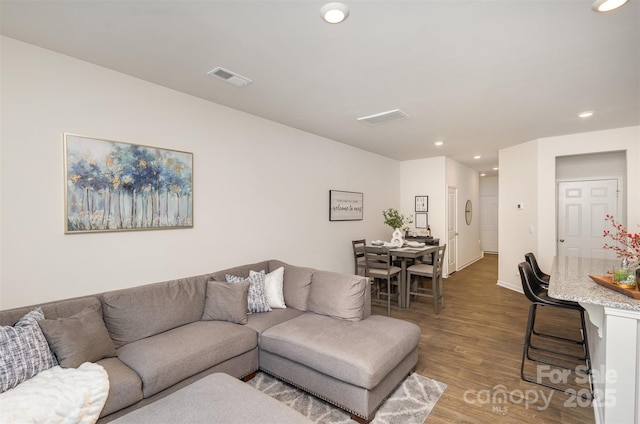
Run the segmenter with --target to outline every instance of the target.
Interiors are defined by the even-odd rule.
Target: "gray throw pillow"
[[[248,300],[248,304],[249,312],[254,313],[270,312],[272,310],[266,297],[265,288],[265,271],[260,271],[262,272],[255,273],[246,278],[227,274],[225,277],[228,283],[236,283],[245,281],[249,281]]]
[[[39,307],[25,315],[12,326],[0,326],[0,393],[14,387],[39,373],[56,365],[55,360],[38,324],[45,316]]]
[[[250,283],[246,281],[236,283],[232,283],[210,280],[207,284],[205,303],[202,320],[213,320],[226,321],[239,324],[247,324],[248,297],[248,292]]]
[[[52,320],[46,319],[39,321],[40,327],[59,362],[62,368],[76,368],[85,362],[95,362],[106,357],[112,357],[116,355],[116,351],[114,343],[110,337],[100,313],[93,308],[87,308],[71,317]]]

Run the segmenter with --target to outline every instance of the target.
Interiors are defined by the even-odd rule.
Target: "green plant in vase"
[[[407,225],[413,223],[413,220],[411,215],[407,217],[399,213],[396,209],[391,208],[383,211],[383,215],[385,219],[384,224],[391,226],[395,230]],[[405,227],[407,231],[409,227]]]

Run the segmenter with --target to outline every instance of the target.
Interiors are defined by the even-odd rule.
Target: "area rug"
[[[383,404],[377,412],[372,424],[423,424],[447,386],[446,384],[433,380],[415,373],[407,378]],[[255,378],[247,382],[249,384],[301,413],[317,424],[350,424],[355,423],[346,412],[334,406],[307,393],[262,372],[258,372]]]

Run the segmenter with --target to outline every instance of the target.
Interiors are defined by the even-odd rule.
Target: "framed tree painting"
[[[65,213],[65,234],[97,232],[189,228],[193,228],[193,153],[88,137],[64,133]]]

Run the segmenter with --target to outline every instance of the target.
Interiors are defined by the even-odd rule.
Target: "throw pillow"
[[[93,308],[88,308],[70,317],[51,320],[46,319],[39,321],[40,327],[57,358],[62,368],[76,368],[85,362],[95,362],[106,357],[112,357],[116,355],[116,351],[114,343],[110,337],[100,313]]]
[[[286,308],[283,291],[284,273],[284,267],[281,267],[265,275],[265,293],[268,303],[271,308]],[[250,271],[250,275],[257,274],[257,271]]]
[[[44,336],[38,324],[44,317],[43,310],[39,307],[25,315],[13,326],[0,326],[0,393],[14,387],[39,373],[56,365],[55,360]]]
[[[215,320],[226,321],[241,324],[247,324],[248,296],[248,292],[250,283],[246,281],[235,283],[229,283],[212,280],[207,282],[205,305],[202,320]]]
[[[234,283],[246,281],[249,281],[248,298],[248,306],[249,312],[254,313],[269,312],[271,309],[266,298],[264,281],[265,275],[264,271],[262,271],[246,278],[227,274],[225,277],[228,283]]]

